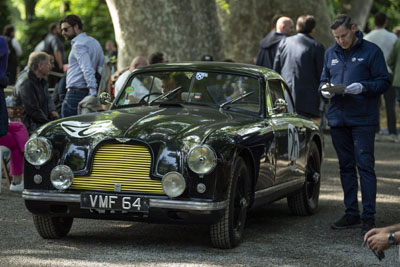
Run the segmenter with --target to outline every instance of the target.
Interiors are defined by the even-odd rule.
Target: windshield
[[[242,109],[258,113],[260,110],[260,96],[259,83],[256,78],[244,76],[211,72],[194,72],[170,71],[168,72],[151,72],[139,74],[132,76],[119,96],[115,103],[115,107],[125,107],[140,103],[149,103],[153,104],[162,102],[179,104],[183,103],[187,103],[207,105],[214,105],[218,107]]]

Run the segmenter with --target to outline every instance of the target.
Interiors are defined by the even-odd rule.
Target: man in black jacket
[[[6,40],[4,37],[0,36],[0,136],[3,136],[7,134],[8,122],[8,116],[5,99],[4,92],[4,88],[6,88],[8,84],[8,79],[6,75],[6,71],[8,62],[8,45]]]
[[[316,23],[314,17],[310,15],[305,15],[298,18],[296,25],[297,34],[293,36],[284,39],[279,45],[274,64],[274,70],[281,74],[288,84],[291,89],[292,95],[294,99],[297,113],[310,118],[319,118],[321,111],[319,110],[321,98],[318,91],[320,78],[324,61],[324,48],[322,44],[313,39]]]
[[[281,17],[277,20],[275,29],[268,34],[265,38],[260,41],[260,48],[257,57],[256,61],[256,65],[263,66],[271,69],[273,68],[274,58],[279,44],[282,39],[292,34],[294,26],[292,19],[288,17]]]
[[[30,134],[40,126],[50,121],[59,117],[58,113],[55,110],[55,106],[50,96],[49,95],[47,82],[45,78],[49,75],[51,68],[50,56],[44,52],[34,52],[30,54],[28,64],[28,71],[26,71],[20,75],[17,81],[15,89],[15,94],[17,97],[17,105],[22,104],[24,111],[24,123]]]

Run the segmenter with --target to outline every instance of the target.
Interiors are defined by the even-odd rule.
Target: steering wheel
[[[153,92],[148,94],[147,94],[142,97],[139,101],[138,103],[142,103],[147,101],[145,101],[146,96],[148,98],[147,102],[149,102],[150,96],[155,95],[160,96],[158,95],[162,95],[162,93],[157,92]]]

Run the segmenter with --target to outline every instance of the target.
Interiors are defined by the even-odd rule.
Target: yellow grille
[[[103,190],[104,191],[114,191],[114,184],[121,184],[121,192],[131,192],[146,193],[163,194],[162,186],[160,180],[154,180],[150,178],[151,159],[151,155],[147,148],[143,146],[120,144],[107,144],[99,148],[94,157],[92,173],[88,176],[75,176],[71,189]]]

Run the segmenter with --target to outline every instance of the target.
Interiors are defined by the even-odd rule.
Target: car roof
[[[263,67],[255,65],[238,63],[224,62],[195,61],[190,62],[164,63],[154,64],[139,68],[134,71],[135,73],[153,71],[171,71],[175,70],[188,71],[208,71],[223,72],[254,76],[263,77],[267,79],[275,78],[282,79],[280,75],[274,71],[270,69]]]

